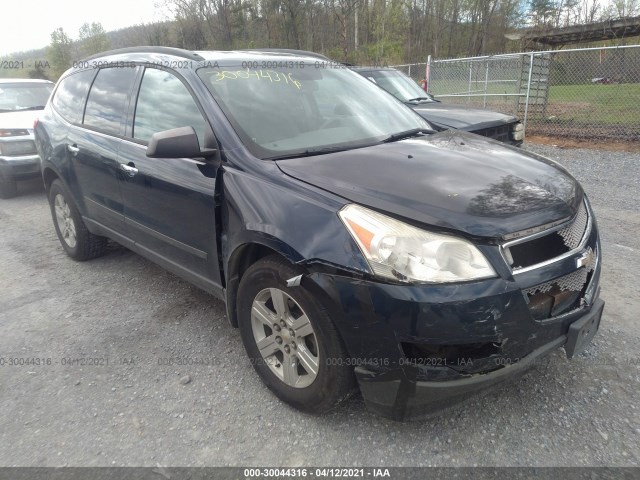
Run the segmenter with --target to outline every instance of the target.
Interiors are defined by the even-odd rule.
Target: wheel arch
[[[48,197],[52,183],[57,180],[61,182],[63,186],[67,191],[70,197],[80,212],[81,216],[85,216],[85,205],[81,194],[77,189],[71,188],[74,184],[72,179],[69,178],[58,170],[57,166],[50,162],[48,162],[43,166],[42,173],[43,181],[46,193]]]
[[[55,170],[50,167],[45,167],[42,174],[44,183],[45,189],[48,195],[52,183],[57,179],[62,181],[60,176]]]
[[[237,291],[242,277],[249,267],[263,258],[273,255],[278,255],[286,260],[293,265],[302,260],[302,256],[290,247],[277,239],[260,236],[237,245],[230,254],[225,266],[226,288],[226,300],[227,316],[230,323],[234,328],[238,328],[237,309]]]

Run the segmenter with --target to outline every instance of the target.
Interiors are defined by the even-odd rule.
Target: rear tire
[[[49,203],[56,232],[64,250],[73,260],[84,261],[98,257],[105,253],[107,245],[107,238],[92,234],[86,227],[77,208],[68,192],[60,180],[53,180],[49,192]]]
[[[286,280],[302,273],[281,257],[274,255],[258,261],[245,272],[239,285],[237,306],[240,332],[247,353],[255,369],[265,384],[278,398],[296,408],[311,413],[323,413],[332,409],[348,397],[355,387],[353,371],[346,360],[347,353],[336,329],[320,301],[301,285],[287,288]]]
[[[17,187],[17,183],[14,179],[4,178],[0,178],[0,198],[5,199],[13,198],[17,195],[18,191]]]

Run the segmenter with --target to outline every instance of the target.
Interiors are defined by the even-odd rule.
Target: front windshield
[[[367,71],[365,76],[390,93],[400,100],[404,102],[412,100],[421,100],[427,102],[434,101],[430,95],[426,92],[416,83],[412,79],[401,72],[392,70]]]
[[[53,84],[43,83],[4,83],[0,85],[0,112],[41,109],[45,106],[53,88]]]
[[[346,68],[322,68],[312,63],[295,63],[293,68],[287,68],[287,62],[275,61],[269,64],[282,64],[279,68],[263,69],[246,67],[253,62],[200,69],[198,73],[244,143],[255,156],[264,159],[324,153],[336,150],[356,148],[378,143],[397,133],[417,129],[430,129],[430,125],[410,109],[359,75]]]

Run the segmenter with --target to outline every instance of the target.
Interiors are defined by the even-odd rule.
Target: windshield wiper
[[[391,135],[382,141],[382,143],[388,143],[412,137],[418,136],[422,134],[428,134],[437,133],[436,131],[424,128],[416,128],[413,129],[397,133]]]
[[[43,105],[39,105],[37,106],[27,107],[14,110],[15,111],[24,111],[37,110],[41,110],[45,108],[45,106]]]
[[[361,148],[363,145],[356,145],[358,146],[340,147],[324,147],[307,149],[303,151],[287,154],[276,156],[269,157],[265,157],[264,160],[279,160],[295,158],[311,156],[320,155],[337,152],[345,151],[357,148]]]

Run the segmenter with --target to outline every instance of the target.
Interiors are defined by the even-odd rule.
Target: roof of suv
[[[89,57],[83,60],[106,59],[110,57],[117,57],[118,60],[143,61],[148,60],[150,56],[155,58],[162,57],[167,57],[178,58],[197,61],[212,61],[232,59],[263,59],[266,57],[290,57],[319,59],[329,61],[330,59],[323,55],[317,53],[299,50],[285,49],[256,49],[225,51],[194,51],[170,47],[158,47],[143,46],[118,49],[104,52]]]
[[[397,69],[392,67],[374,66],[355,66],[351,68],[351,69],[355,71],[398,71]]]

